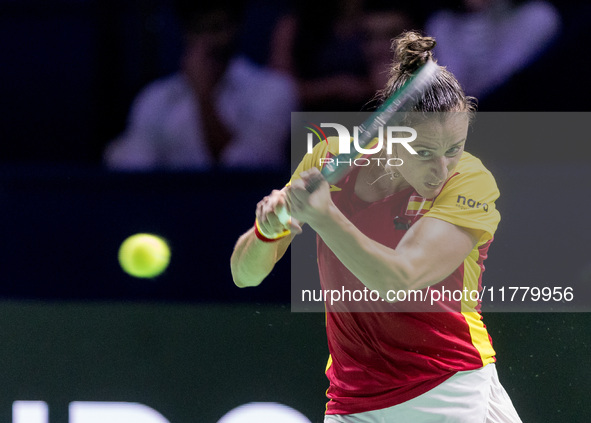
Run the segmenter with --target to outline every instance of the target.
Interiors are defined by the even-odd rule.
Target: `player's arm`
[[[272,243],[261,241],[255,234],[254,227],[241,236],[236,245],[231,258],[231,268],[234,282],[238,287],[257,286],[270,274],[275,264],[284,254],[294,236],[302,232],[301,227],[304,221],[292,217],[289,222],[291,235]],[[275,190],[257,204],[256,215],[257,220],[265,233],[278,233],[287,228],[281,222],[278,216],[282,208],[287,207],[287,193],[290,189],[286,187],[281,190]],[[298,179],[300,174],[312,168],[319,162],[319,158],[327,155],[328,145],[324,143],[318,143],[314,148],[313,154],[305,155],[292,176],[290,183]],[[331,142],[338,143],[338,137]]]
[[[322,187],[311,194],[304,189],[309,175],[304,174],[301,182],[294,182],[291,191],[292,212],[297,216],[301,216],[314,229],[342,263],[363,283],[370,289],[377,290],[384,299],[389,290],[421,289],[439,282],[448,276],[459,266],[476,245],[482,233],[478,231],[469,230],[435,218],[424,217],[411,227],[395,250],[370,239],[355,227],[330,200],[328,193],[328,184],[324,183]]]
[[[392,249],[372,240],[363,234],[337,210],[325,222],[317,224],[315,228],[326,244],[354,275],[370,289],[378,291],[384,299],[389,290],[421,289],[439,282],[448,276],[459,267],[479,240],[479,232],[462,228],[439,219],[424,217],[412,226],[396,248]]]
[[[234,282],[238,287],[257,286],[269,275],[276,263],[284,254],[294,236],[302,231],[296,220],[291,221],[288,228],[281,222],[278,216],[282,208],[286,207],[285,194],[285,189],[280,191],[276,190],[259,202],[256,209],[256,218],[260,228],[266,234],[282,233],[286,228],[291,230],[290,234],[272,242],[262,240],[256,235],[254,226],[241,236],[236,243],[231,259],[231,271]]]

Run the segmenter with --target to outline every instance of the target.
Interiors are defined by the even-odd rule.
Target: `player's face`
[[[422,196],[426,198],[432,198],[438,195],[447,179],[451,176],[463,152],[468,130],[468,118],[467,113],[452,113],[443,120],[436,117],[430,118],[416,125],[411,125],[417,132],[417,138],[410,144],[417,153],[416,155],[411,154],[407,149],[399,144],[396,149],[398,156],[405,162],[396,169],[407,182]]]

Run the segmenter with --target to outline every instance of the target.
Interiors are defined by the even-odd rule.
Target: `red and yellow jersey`
[[[477,369],[495,361],[492,342],[482,321],[478,300],[461,301],[459,308],[451,301],[439,301],[425,312],[405,311],[403,303],[388,304],[397,312],[370,311],[366,312],[337,311],[327,306],[326,322],[327,336],[330,355],[326,371],[329,381],[327,414],[352,414],[389,407],[411,399],[428,391],[444,381],[458,371]],[[362,232],[373,240],[394,249],[411,225],[424,216],[440,219],[459,226],[482,231],[483,235],[473,250],[459,267],[449,277],[427,289],[445,289],[450,291],[481,290],[481,280],[488,249],[500,219],[495,203],[499,193],[493,177],[477,158],[464,151],[453,176],[449,178],[439,195],[433,199],[424,199],[410,187],[374,203],[366,203],[354,194],[355,177],[359,168],[355,168],[341,181],[331,188],[332,199],[341,212]],[[363,290],[364,286],[336,257],[318,236],[317,243],[320,280],[323,290],[338,289]],[[320,143],[302,161],[291,179],[297,178],[299,173],[314,166],[320,168],[320,158],[336,154],[337,140],[329,138],[329,144]]]

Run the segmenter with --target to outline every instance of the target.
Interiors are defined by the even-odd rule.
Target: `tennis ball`
[[[123,270],[132,276],[140,278],[152,278],[161,274],[168,266],[170,259],[170,250],[165,240],[158,236],[152,234],[140,233],[131,236],[124,240],[120,247],[118,255],[119,262]]]

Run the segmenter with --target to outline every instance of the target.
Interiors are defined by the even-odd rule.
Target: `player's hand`
[[[313,226],[321,222],[321,220],[327,216],[332,203],[329,185],[322,176],[317,168],[313,168],[300,174],[300,179],[293,181],[288,188],[288,195],[287,197],[290,210],[293,216],[301,222],[305,222]]]
[[[285,215],[289,216],[289,209],[287,199],[287,189],[281,190],[273,190],[270,195],[263,198],[257,205],[256,212],[256,216],[260,229],[266,234],[280,234],[286,230],[290,230],[292,234],[300,234],[302,229],[299,221],[291,216],[286,222]]]

